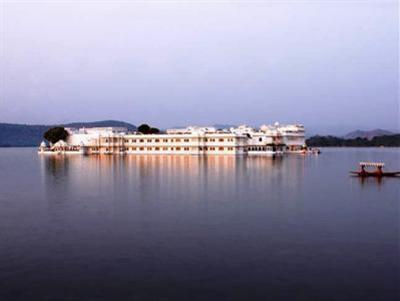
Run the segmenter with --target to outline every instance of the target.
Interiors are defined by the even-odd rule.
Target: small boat
[[[350,174],[354,176],[363,177],[395,177],[400,176],[400,171],[398,172],[384,172],[383,170],[383,166],[384,168],[385,164],[381,162],[361,162],[359,163],[360,167],[360,171],[351,171]],[[366,168],[369,167],[376,167],[376,171],[367,171]]]

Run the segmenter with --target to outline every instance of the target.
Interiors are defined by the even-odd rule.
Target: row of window
[[[290,130],[286,130],[285,129],[284,134],[292,133],[297,134],[303,134],[306,132],[303,130],[294,130],[296,131]]]
[[[130,151],[138,151],[136,150],[143,151],[169,151],[167,150],[174,151],[182,151],[180,150],[186,151],[190,151],[190,148],[188,147],[128,147],[127,150]],[[235,149],[232,147],[199,147],[199,150],[202,151],[206,151],[208,150],[213,151],[217,150],[220,151],[229,150],[227,151],[232,151]]]
[[[263,146],[265,147],[250,147],[249,146],[248,151],[268,151],[275,150],[275,148],[273,147],[267,147]]]
[[[183,139],[179,138],[172,139],[173,138],[169,139],[124,139],[124,142],[127,143],[131,142],[132,143],[140,142],[141,143],[148,142],[146,143],[153,142],[161,142],[165,143],[170,142],[181,142],[181,141],[185,142],[189,142],[192,140],[187,138]],[[235,140],[232,138],[226,138],[228,139],[221,138],[217,139],[213,138],[205,138],[204,141],[206,142],[210,141],[211,142],[219,141],[220,142],[229,141],[227,142],[232,142]],[[113,142],[113,139],[105,139],[105,141],[106,143]],[[115,139],[114,142],[117,142]]]
[[[217,138],[219,139],[211,138],[205,138],[204,141],[206,142],[210,141],[211,142],[220,141],[218,142],[223,142],[226,140],[223,138]],[[235,141],[234,140],[233,138],[227,138],[226,141],[231,142]]]

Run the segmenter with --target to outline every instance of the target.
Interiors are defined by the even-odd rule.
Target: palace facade
[[[44,141],[39,148],[39,153],[56,153],[105,154],[167,154],[208,155],[251,155],[255,154],[278,155],[287,152],[300,152],[306,150],[304,125],[281,125],[277,123],[273,125],[264,125],[257,129],[242,125],[236,128],[224,129],[217,129],[213,127],[189,127],[182,129],[170,129],[158,134],[144,134],[137,132],[128,132],[126,128],[107,127],[103,128],[67,128],[69,135],[67,141],[60,141],[48,147]]]

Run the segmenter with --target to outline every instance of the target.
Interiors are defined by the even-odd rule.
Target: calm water
[[[157,156],[130,156],[54,157],[38,156],[35,149],[0,149],[0,300],[303,300],[396,300],[399,296],[400,265],[399,252],[399,197],[400,179],[366,180],[348,177],[348,172],[362,160],[382,160],[393,169],[400,169],[400,149],[324,149],[322,155],[305,157],[294,155],[274,160],[270,158]]]

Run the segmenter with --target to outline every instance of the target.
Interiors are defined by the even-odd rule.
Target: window
[[[166,151],[169,149],[167,147],[163,147],[163,150]]]
[[[144,149],[144,147],[140,147],[140,150],[143,151]]]
[[[152,150],[152,147],[147,147],[147,150],[150,151]]]
[[[189,142],[191,140],[187,139],[184,139],[184,142]]]
[[[260,136],[259,141],[262,142],[262,137],[261,138]]]
[[[168,142],[168,139],[163,139],[163,141],[164,143]]]
[[[224,147],[219,147],[218,149],[221,151],[225,150],[224,149]]]
[[[222,142],[225,140],[222,138],[220,138],[219,141]]]
[[[155,139],[155,142],[159,142],[159,139]]]
[[[131,142],[134,143],[136,142],[136,139],[132,139]]]
[[[187,147],[184,148],[185,151],[189,151],[189,148]]]
[[[180,142],[182,140],[178,138],[179,139],[175,139],[176,142]]]
[[[210,147],[210,150],[214,151],[215,149],[215,147]]]
[[[139,143],[140,142],[142,142],[143,144],[144,140],[145,139],[140,139]]]
[[[228,150],[232,151],[233,149],[233,147],[228,147]]]
[[[159,147],[155,147],[155,150],[158,151],[160,150]]]
[[[108,139],[105,139],[105,142],[108,143]]]
[[[152,140],[151,139],[147,139],[147,142],[152,142]]]
[[[181,150],[181,148],[180,147],[176,147],[176,150]]]
[[[205,138],[205,142],[208,142],[208,138]]]

